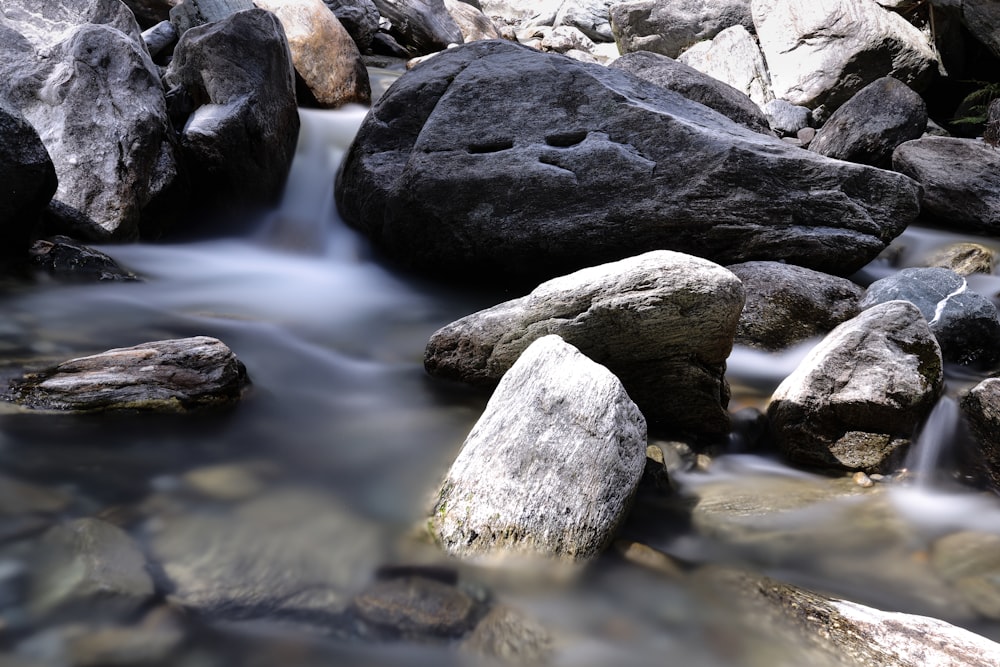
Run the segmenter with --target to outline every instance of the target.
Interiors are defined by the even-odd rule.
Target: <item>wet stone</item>
[[[32,265],[57,280],[76,282],[105,281],[138,281],[137,275],[120,266],[108,255],[79,243],[65,236],[58,235],[49,239],[35,241],[30,248],[30,260]]]
[[[989,618],[1000,620],[1000,534],[963,531],[945,536],[936,541],[931,548],[931,564],[935,571],[955,587],[976,611]]]
[[[409,576],[376,582],[354,598],[353,607],[356,614],[369,628],[372,633],[409,638],[450,638],[462,636],[472,628],[478,605],[474,599],[457,587],[437,580],[418,576]]]

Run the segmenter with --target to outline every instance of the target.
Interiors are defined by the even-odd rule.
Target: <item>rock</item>
[[[557,12],[565,0],[481,0],[481,9],[488,16],[501,23],[521,27],[540,25],[554,25]]]
[[[935,541],[930,550],[932,567],[958,590],[979,613],[988,618],[996,620],[1000,619],[1000,534],[966,531],[950,534]]]
[[[228,406],[236,402],[249,382],[243,365],[220,340],[203,336],[183,339],[157,341],[70,360],[48,369],[28,374],[11,382],[6,399],[33,409],[84,411],[125,410],[177,411],[199,408]]]
[[[184,0],[170,10],[169,19],[176,29],[181,36],[191,28],[218,22],[236,13],[254,8],[253,0]]]
[[[424,55],[444,49],[450,45],[463,43],[462,33],[445,7],[443,0],[373,0],[381,16],[389,20],[392,26],[389,32],[408,52],[411,57]]]
[[[862,309],[884,302],[900,299],[911,302],[919,308],[940,346],[944,360],[981,369],[995,369],[1000,363],[1000,322],[996,308],[989,299],[969,289],[965,278],[946,268],[908,268],[870,285],[860,304]]]
[[[391,637],[416,638],[456,638],[468,633],[474,624],[474,614],[477,610],[477,602],[458,587],[420,576],[410,576],[377,581],[353,598],[353,609],[362,622],[374,628],[368,632],[384,633]]]
[[[978,273],[991,274],[996,264],[996,251],[986,246],[976,243],[955,243],[942,248],[927,259],[927,266],[945,268],[950,270],[961,276],[967,276]]]
[[[38,553],[31,565],[29,608],[35,616],[63,615],[70,617],[82,613],[93,615],[127,616],[149,601],[154,593],[153,581],[146,568],[146,558],[129,535],[116,526],[98,519],[82,518],[57,525],[45,533],[38,546]]]
[[[255,8],[231,15],[217,22],[188,30],[177,45],[173,59],[163,78],[172,98],[172,113],[177,115],[176,126],[183,128],[180,138],[181,151],[190,172],[193,190],[202,210],[233,212],[274,204],[282,193],[297,143],[299,124],[293,69],[288,44],[279,20],[270,12]]]
[[[685,49],[698,42],[711,39],[724,29],[739,25],[749,28],[753,27],[749,0],[694,0],[682,2],[665,2],[654,0],[632,0],[612,4],[610,10],[612,31],[622,54],[637,51],[650,51],[676,59]]]
[[[792,265],[775,262],[747,262],[726,267],[740,279],[746,292],[746,303],[741,315],[735,338],[736,343],[764,350],[777,351],[808,339],[825,335],[836,326],[856,316],[861,311],[858,304],[864,291],[849,280]]]
[[[471,634],[464,639],[459,646],[462,651],[494,658],[506,664],[517,665],[540,665],[549,663],[554,653],[554,640],[552,634],[541,624],[509,606],[497,604],[481,620]]]
[[[50,239],[38,240],[33,243],[30,250],[30,257],[32,266],[43,271],[51,277],[61,281],[78,282],[101,281],[138,281],[137,275],[119,265],[111,257],[104,253],[76,242],[65,236],[56,236]]]
[[[1000,57],[1000,15],[1000,7],[990,0],[964,0],[958,4],[961,9],[961,19],[962,23],[976,39],[990,50],[994,56]]]
[[[614,36],[610,22],[610,7],[618,0],[565,0],[560,6],[555,18],[554,26],[570,26],[578,29],[595,42],[614,42]]]
[[[935,73],[938,66],[937,58],[926,37],[900,15],[889,11],[868,0],[835,0],[819,3],[812,0],[750,0],[754,21],[762,50],[768,63],[774,95],[791,103],[819,109],[819,115],[827,116],[865,86],[880,77],[891,76],[916,90],[921,90]]]
[[[903,143],[893,152],[892,169],[910,176],[921,183],[923,190],[921,216],[950,228],[964,229],[987,234],[1000,234],[1000,152],[983,142],[969,139],[930,136]]]
[[[748,97],[756,106],[762,106],[774,98],[771,88],[770,79],[763,55],[756,41],[743,25],[736,25],[722,31],[711,40],[696,44],[679,56],[678,60],[731,86]]]
[[[811,112],[807,107],[794,105],[784,100],[773,99],[764,104],[762,108],[770,128],[781,136],[794,136],[801,130],[811,125]]]
[[[0,517],[6,517],[29,514],[53,515],[68,509],[72,501],[71,497],[64,492],[28,482],[0,474]]]
[[[824,338],[774,392],[767,410],[776,444],[791,461],[807,466],[863,471],[867,473],[891,471],[898,465],[916,430],[929,413],[941,392],[943,379],[940,349],[918,308],[906,301],[890,301],[870,308],[851,320],[840,325]]]
[[[404,266],[431,274],[499,282],[532,281],[659,248],[695,254],[724,264],[761,259],[782,260],[830,273],[849,274],[872,260],[917,214],[917,185],[899,174],[824,158],[744,128],[708,108],[621,71],[574,61],[494,39],[452,48],[400,77],[366,117],[338,174],[336,193],[339,210],[348,223],[366,233],[388,256]],[[476,115],[467,111],[475,99]]]
[[[987,378],[964,394],[960,403],[962,412],[969,426],[974,441],[961,451],[962,466],[965,472],[978,480],[986,483],[995,490],[1000,490],[1000,378]]]
[[[1000,99],[994,99],[989,105],[987,109],[987,117],[983,132],[983,141],[988,144],[996,148],[1000,145]]]
[[[361,53],[367,53],[379,28],[379,15],[378,10],[372,0],[323,0],[328,7],[352,37]]]
[[[548,52],[567,54],[571,51],[581,51],[589,53],[596,46],[587,36],[575,28],[564,26],[554,28],[542,26],[529,28],[519,33],[519,41],[527,46]]]
[[[738,123],[754,131],[769,134],[770,130],[767,119],[759,108],[743,93],[730,85],[681,62],[662,55],[646,51],[640,51],[626,54],[615,60],[611,67],[624,70],[646,80],[679,93],[689,99],[708,106]]]
[[[458,27],[462,34],[464,42],[468,42],[489,39],[499,39],[501,35],[493,23],[483,12],[472,5],[461,0],[444,0],[445,6],[452,19]]]
[[[181,477],[184,487],[204,497],[225,502],[243,501],[262,494],[266,489],[271,478],[275,477],[277,473],[273,466],[264,461],[243,461],[235,463],[224,463],[199,467],[188,471]]]
[[[164,20],[142,32],[142,38],[149,52],[151,57],[155,59],[162,54],[171,50],[176,43],[179,36],[176,29],[170,21]]]
[[[428,524],[432,534],[446,552],[464,558],[542,557],[574,563],[594,558],[609,543],[624,516],[642,473],[645,460],[646,422],[617,379],[607,369],[591,361],[557,336],[545,336],[529,346],[501,381],[444,480]]]
[[[920,96],[906,85],[891,77],[883,77],[867,85],[833,113],[809,145],[809,150],[831,157],[887,169],[891,168],[893,151],[902,143],[921,137],[926,129],[927,121],[926,105]]]
[[[0,193],[0,263],[20,263],[26,259],[30,242],[35,236],[39,228],[43,211],[57,189],[56,173],[52,162],[37,132],[26,120],[13,110],[0,105]]]
[[[152,27],[159,23],[169,19],[169,13],[170,9],[178,4],[183,0],[122,0],[127,7],[132,10],[138,23],[144,30]]]
[[[7,34],[0,44],[0,92],[37,131],[53,163],[59,181],[54,200],[97,224],[107,235],[119,239],[137,239],[141,227],[154,229],[163,223],[164,205],[179,196],[174,144],[158,70],[148,55],[132,12],[118,0],[56,0],[40,4],[32,0],[5,0],[0,29]]]
[[[371,104],[371,90],[367,69],[361,61],[361,54],[351,36],[322,0],[254,0],[256,6],[274,13],[280,22],[287,38],[294,67],[309,93],[309,101],[323,108],[336,108],[348,103]]]
[[[743,301],[743,289],[733,274],[707,260],[668,251],[654,251],[643,255],[587,269],[543,283],[526,296],[467,316],[439,330],[432,336],[425,351],[425,368],[430,375],[493,387],[535,340],[552,333],[615,373],[647,419],[669,428],[705,435],[720,435],[729,432],[728,389],[723,373]]]

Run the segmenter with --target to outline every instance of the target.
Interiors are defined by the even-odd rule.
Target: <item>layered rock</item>
[[[696,0],[684,2],[661,2],[654,0],[632,0],[613,4],[610,8],[612,31],[621,52],[648,51],[676,58],[687,48],[700,41],[711,39],[720,32],[735,25],[751,28],[752,24],[749,0]]]

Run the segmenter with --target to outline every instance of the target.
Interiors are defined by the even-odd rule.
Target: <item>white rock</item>
[[[770,78],[763,55],[756,41],[742,25],[736,25],[722,31],[710,41],[701,42],[693,46],[678,57],[679,61],[729,85],[749,96],[754,103],[761,106],[774,99]]]

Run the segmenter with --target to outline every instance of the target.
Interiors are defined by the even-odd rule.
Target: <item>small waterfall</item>
[[[913,443],[906,461],[906,466],[913,475],[918,486],[926,487],[931,486],[940,466],[942,456],[956,439],[960,420],[959,406],[955,398],[945,395],[937,402]]]

